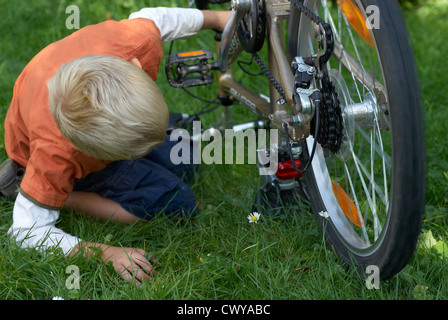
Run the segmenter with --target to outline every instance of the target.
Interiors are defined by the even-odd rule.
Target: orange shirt
[[[15,83],[13,97],[5,121],[5,145],[8,157],[27,169],[21,184],[21,193],[30,200],[43,207],[56,208],[62,207],[72,189],[75,178],[81,178],[92,172],[104,168],[107,163],[83,154],[75,149],[60,133],[49,109],[47,82],[57,71],[61,65],[80,57],[90,55],[105,55],[118,57],[130,61],[134,58],[138,58],[145,72],[155,80],[163,54],[160,31],[150,19],[138,19],[115,21],[107,21],[80,29],[69,36],[48,46],[35,56],[22,72]]]

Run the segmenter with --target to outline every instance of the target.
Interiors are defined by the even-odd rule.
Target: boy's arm
[[[144,8],[137,12],[133,13],[129,16],[129,19],[143,18],[151,20],[155,23],[161,33],[161,37],[163,42],[179,39],[189,38],[195,35],[199,30],[206,29],[214,29],[219,31],[223,30],[227,21],[230,17],[232,11],[219,11],[203,10],[188,8],[172,8],[158,7],[156,8]]]
[[[73,247],[79,243],[81,239],[68,234],[60,229],[55,227],[55,225],[59,217],[59,211],[55,210],[51,210],[38,206],[19,193],[14,204],[13,215],[13,223],[8,232],[9,235],[16,239],[22,248],[35,248],[45,250],[51,247],[60,247],[65,255],[69,254]]]
[[[8,232],[8,234],[16,240],[22,248],[33,248],[44,251],[52,247],[60,247],[65,255],[72,255],[76,253],[81,249],[84,249],[83,253],[87,255],[97,252],[89,249],[93,247],[99,247],[101,257],[106,263],[111,261],[116,272],[120,274],[122,278],[128,281],[132,281],[134,276],[140,282],[150,277],[150,275],[155,273],[154,269],[151,264],[144,256],[144,251],[140,249],[115,247],[104,244],[86,242],[59,229],[55,225],[59,217],[59,211],[46,209],[35,204],[19,193],[15,202],[13,213],[13,223]]]
[[[212,29],[220,31],[223,31],[225,27],[227,22],[230,18],[232,12],[231,10],[223,11],[204,10],[202,11],[201,11],[204,17],[204,21],[203,24],[202,29]]]

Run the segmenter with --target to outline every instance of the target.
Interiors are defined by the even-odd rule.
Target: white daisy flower
[[[253,222],[257,223],[260,218],[260,214],[258,212],[254,212],[250,214],[247,217],[247,218],[249,221],[249,223],[255,223]]]
[[[66,300],[64,298],[57,296],[55,296],[55,298],[54,296],[52,300]]]
[[[329,218],[329,215],[327,211],[323,211],[319,212],[319,215],[324,218],[327,219]]]

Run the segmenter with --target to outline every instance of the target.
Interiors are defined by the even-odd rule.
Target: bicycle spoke
[[[361,170],[360,167],[362,164],[359,159],[356,155],[352,149],[352,154],[357,171],[366,197],[367,202],[370,207],[374,223],[375,236],[375,240],[377,238],[378,234],[378,229],[380,229],[381,228],[379,224],[378,215],[377,217],[376,207],[374,206],[371,198]]]
[[[386,205],[386,211],[388,211],[389,207],[388,188],[387,178],[386,163],[385,158],[383,155],[382,160],[382,166],[383,170],[384,184],[385,198],[387,202]],[[378,120],[375,114],[375,126],[376,126],[378,130],[377,129],[378,142],[379,140],[381,150],[383,151],[383,143],[379,128]],[[391,168],[390,156],[389,159],[389,168]],[[383,154],[384,155],[384,151]]]
[[[367,74],[367,73],[364,67],[363,62],[360,56],[359,52],[358,47],[354,38],[352,30],[348,21],[345,15],[343,15],[343,19],[345,23],[353,46],[359,63],[362,68],[362,74],[363,76]],[[363,79],[360,80],[364,80],[364,77]],[[364,82],[365,81],[361,82],[364,83]]]
[[[374,140],[372,143],[376,144],[375,149],[376,153],[384,160],[385,164],[387,164],[388,167],[391,167],[392,164],[390,155],[389,155],[386,153],[384,153],[383,144],[382,146],[382,141],[381,139],[381,143],[379,146]],[[362,137],[367,141],[370,142],[370,138],[368,134],[362,128],[358,127],[357,126],[357,131],[361,133]],[[380,138],[380,136],[377,132],[377,136],[379,136]]]
[[[356,207],[358,211],[359,218],[361,222],[362,233],[365,240],[367,244],[371,244],[370,243],[365,225],[365,219],[362,217],[358,199],[355,192],[355,188],[353,187],[353,183],[348,169],[346,164],[344,162],[345,173],[345,177],[348,178],[349,184],[350,184],[350,188],[352,192],[353,200],[355,203]]]
[[[328,8],[327,1],[325,0],[323,0],[323,7],[325,11],[325,20],[329,22],[333,30],[334,35],[337,40],[337,41],[341,42],[341,35],[338,30],[342,30],[336,28],[332,17],[330,12]]]

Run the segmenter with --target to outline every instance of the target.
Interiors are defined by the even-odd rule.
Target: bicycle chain
[[[313,22],[319,25],[324,31],[326,46],[326,50],[319,60],[319,67],[321,71],[322,97],[322,104],[319,110],[319,115],[320,119],[318,136],[317,140],[323,148],[327,149],[334,153],[337,153],[341,147],[342,142],[343,128],[342,112],[339,103],[338,95],[333,84],[331,83],[326,64],[333,53],[334,47],[334,41],[333,32],[330,25],[323,20],[308,8],[299,0],[291,0],[295,7],[303,13],[308,18]],[[312,128],[312,132],[317,123],[312,123]]]
[[[326,52],[319,58],[319,68],[321,71],[321,82],[322,88],[321,90],[323,103],[319,109],[319,114],[320,118],[319,129],[317,140],[321,145],[322,147],[327,149],[334,153],[338,152],[342,144],[343,128],[343,123],[342,114],[337,93],[334,86],[331,82],[326,64],[333,53],[334,47],[334,39],[332,30],[330,25],[324,21],[317,15],[308,8],[299,0],[291,0],[295,7],[299,10],[308,18],[313,22],[319,25],[324,31],[326,47]],[[313,132],[316,124],[312,123],[311,131]]]
[[[259,65],[262,70],[268,78],[271,83],[281,96],[284,101],[286,101],[286,95],[281,85],[275,78],[269,70],[268,68],[263,62],[259,56],[255,53],[254,52],[253,56],[255,60]]]
[[[312,21],[320,26],[324,31],[325,37],[326,51],[319,59],[319,68],[321,72],[321,83],[322,103],[319,109],[319,128],[317,140],[323,148],[327,149],[334,153],[338,152],[342,144],[343,128],[343,123],[342,114],[337,93],[334,86],[331,82],[326,65],[333,53],[334,47],[334,39],[331,26],[323,20],[298,0],[290,0],[296,7],[299,10]],[[286,95],[281,85],[275,78],[261,59],[256,52],[252,55],[271,83],[285,101]],[[311,132],[315,131],[316,124],[314,118],[311,124]],[[312,61],[314,59],[306,59]]]
[[[321,66],[326,64],[330,58],[333,52],[334,48],[334,41],[333,32],[331,26],[308,8],[301,1],[297,0],[290,0],[296,7],[299,10],[307,17],[316,24],[322,27],[325,33],[326,37],[326,42],[327,48],[325,54],[321,57],[319,62]]]

